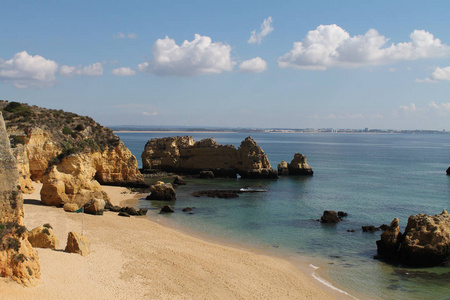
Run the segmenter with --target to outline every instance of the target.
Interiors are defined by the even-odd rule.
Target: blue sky
[[[151,125],[301,128],[335,128],[450,129],[450,32],[449,1],[205,1],[0,1],[0,92],[0,99],[14,100],[51,108],[56,108],[90,116],[104,125]]]

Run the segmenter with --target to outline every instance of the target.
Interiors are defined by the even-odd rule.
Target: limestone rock
[[[213,172],[216,177],[235,177],[238,173],[241,177],[248,178],[277,178],[277,173],[272,168],[264,152],[250,136],[243,141],[238,149],[231,145],[219,145],[215,140],[210,138],[195,142],[190,135],[183,137],[173,137],[152,139],[148,141],[142,154],[143,166],[144,170],[158,170],[191,174],[198,174],[203,171]]]
[[[63,207],[64,211],[69,212],[76,212],[79,208],[77,204],[75,203],[65,203]]]
[[[53,233],[52,229],[47,227],[41,226],[34,228],[33,230],[28,233],[28,239],[33,247],[38,248],[48,248],[55,249],[59,247],[59,240]]]
[[[105,200],[101,199],[94,199],[84,205],[84,213],[88,214],[97,215],[103,215],[103,212],[105,208]]]
[[[70,253],[77,253],[83,256],[86,256],[90,254],[90,247],[88,239],[86,237],[74,232],[69,232],[68,234],[67,245],[64,251]]]
[[[313,172],[311,168],[307,163],[306,158],[305,156],[299,153],[295,153],[294,157],[290,163],[288,167],[289,173],[289,175],[313,175]]]
[[[41,200],[43,204],[48,205],[61,206],[66,203],[74,203],[81,207],[95,198],[102,199],[108,202],[108,196],[102,190],[101,185],[93,178],[97,170],[91,165],[89,155],[81,153],[67,156],[57,165],[53,165],[43,177],[43,186],[41,192]]]
[[[16,160],[19,173],[19,183],[21,191],[28,194],[32,193],[34,190],[32,183],[28,157],[25,147],[21,144],[20,144],[11,149]]]
[[[277,169],[278,171],[278,175],[282,176],[286,176],[289,175],[288,163],[285,161],[281,161],[278,165]]]
[[[150,189],[151,194],[145,198],[148,200],[164,200],[169,201],[176,200],[176,193],[171,183],[161,183],[160,184],[156,184],[151,186]]]

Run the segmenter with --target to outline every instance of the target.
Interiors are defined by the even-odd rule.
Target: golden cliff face
[[[22,192],[28,194],[32,193],[34,190],[32,183],[28,157],[26,149],[23,145],[19,145],[15,148],[12,148],[13,155],[16,159],[17,163],[17,167],[19,172],[19,185]]]

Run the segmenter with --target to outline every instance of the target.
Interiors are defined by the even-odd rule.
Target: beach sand
[[[29,230],[45,223],[50,223],[60,241],[59,249],[55,250],[36,248],[41,266],[41,278],[35,287],[24,287],[8,279],[0,278],[0,299],[327,299],[344,298],[345,295],[335,293],[299,270],[296,266],[285,260],[208,242],[179,232],[153,222],[144,217],[118,217],[117,213],[105,212],[103,216],[97,216],[64,212],[63,209],[39,205],[39,195],[40,185],[35,184],[36,192],[31,195],[24,195],[25,224]],[[91,241],[91,255],[84,257],[63,252],[69,231],[82,232]],[[122,187],[104,187],[113,204],[121,204],[135,196]]]

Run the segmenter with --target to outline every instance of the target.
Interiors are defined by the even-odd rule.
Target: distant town
[[[422,130],[418,129],[414,130],[380,129],[371,129],[367,128],[361,129],[345,129],[323,128],[306,128],[302,129],[280,128],[230,128],[208,127],[166,126],[150,126],[125,125],[121,126],[109,126],[114,131],[136,131],[175,132],[234,132],[257,133],[367,133],[390,134],[448,134],[449,132],[445,130]]]

